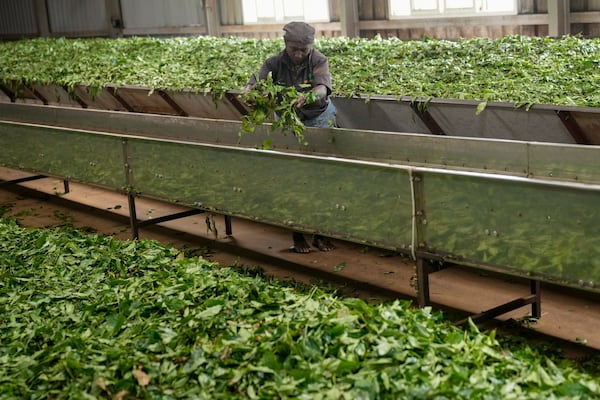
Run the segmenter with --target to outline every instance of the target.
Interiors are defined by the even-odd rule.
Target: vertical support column
[[[549,33],[549,37],[559,37],[570,34],[570,0],[548,0]]]
[[[107,29],[109,33],[109,36],[113,38],[122,36],[123,22],[121,4],[120,0],[106,0],[105,4],[106,10],[107,25]]]
[[[353,38],[360,37],[359,17],[358,6],[358,0],[340,0],[340,19],[342,36]]]
[[[422,252],[426,250],[426,216],[424,186],[424,177],[422,173],[416,172],[410,169],[409,174],[411,187],[412,203],[412,235],[411,246],[412,256],[416,263],[417,287],[417,297],[419,307],[424,307],[430,304],[429,275],[432,269],[430,263],[422,257]]]
[[[49,22],[47,5],[45,0],[35,0],[35,11],[38,30],[39,36],[46,37],[50,35],[50,27]]]
[[[411,170],[409,173],[411,181],[412,209],[412,241],[411,245],[414,259],[418,258],[418,252],[426,250],[427,245],[426,240],[426,228],[427,222],[424,186],[424,177],[423,173]]]
[[[216,37],[220,36],[220,18],[217,0],[205,0],[203,1],[205,12],[207,32],[207,35]]]

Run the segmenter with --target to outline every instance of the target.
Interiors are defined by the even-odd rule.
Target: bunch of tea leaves
[[[506,102],[522,105],[542,104],[600,106],[600,92],[597,88],[600,77],[600,39],[566,36],[558,39],[508,35],[498,39],[474,38],[451,41],[430,39],[405,41],[393,38],[319,38],[313,45],[328,57],[334,96],[345,96],[377,94],[382,95]],[[96,88],[112,85],[137,85],[157,89],[180,90],[184,89],[208,92],[218,97],[227,91],[243,88],[251,75],[256,73],[266,58],[282,50],[284,46],[282,39],[219,38],[199,36],[182,38],[162,38],[138,37],[111,39],[91,38],[84,39],[42,38],[0,43],[0,81],[9,86],[13,84],[53,83],[70,88],[81,83]]]
[[[241,99],[249,106],[250,110],[242,119],[242,126],[240,135],[254,132],[256,126],[261,125],[266,122],[272,122],[271,131],[280,130],[284,132],[292,132],[300,143],[306,145],[307,143],[304,134],[305,127],[298,114],[297,109],[297,103],[300,97],[304,97],[305,104],[313,103],[317,98],[315,91],[309,90],[302,92],[298,91],[294,86],[287,87],[278,84],[274,82],[270,73],[265,80],[260,80],[251,88],[240,95]],[[263,143],[263,147],[269,147],[268,143]]]
[[[300,290],[255,276],[243,275],[230,268],[221,268],[202,259],[181,257],[176,249],[147,240],[125,241],[63,229],[25,229],[8,220],[0,220],[0,371],[0,399],[149,398],[243,399],[264,398],[326,399],[425,398],[480,399],[597,398],[600,394],[599,379],[530,347],[502,348],[494,334],[483,334],[472,324],[464,331],[445,322],[441,314],[411,308],[408,302],[398,301],[375,306],[354,298],[342,298],[315,289]]]

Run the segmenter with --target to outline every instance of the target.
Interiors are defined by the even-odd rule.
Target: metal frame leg
[[[421,257],[417,257],[416,268],[417,270],[418,306],[421,307],[429,306],[430,302],[429,275],[431,271],[431,265]]]
[[[231,236],[232,235],[232,231],[231,216],[227,215],[224,216],[225,227],[225,231],[227,236]]]
[[[534,280],[530,280],[530,293],[534,296],[532,300],[531,307],[531,313],[533,317],[537,319],[541,318],[541,285],[540,281]]]
[[[128,203],[129,209],[130,225],[132,232],[132,238],[137,240],[139,237],[139,232],[135,202],[135,195],[131,193],[128,193]]]

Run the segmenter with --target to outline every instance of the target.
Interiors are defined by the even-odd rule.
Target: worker
[[[326,56],[313,48],[315,29],[307,23],[295,21],[286,24],[283,28],[285,49],[265,61],[258,72],[258,76],[253,75],[249,80],[245,90],[249,90],[256,84],[257,80],[266,80],[270,73],[274,83],[287,87],[293,86],[300,92],[311,90],[316,93],[317,100],[307,105],[303,94],[296,100],[296,110],[299,117],[305,126],[316,127],[336,127],[336,109],[330,98],[332,91],[331,77]],[[311,249],[303,234],[294,231],[292,251],[299,253],[309,253]],[[330,240],[320,235],[314,235],[312,245],[322,251],[329,251],[336,248]]]

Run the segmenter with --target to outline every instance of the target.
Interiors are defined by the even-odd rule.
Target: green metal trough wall
[[[597,292],[600,288],[600,146],[564,144],[346,129],[306,129],[307,146],[300,146],[294,137],[260,127],[255,134],[239,137],[240,122],[222,120],[0,102],[0,165],[121,191],[131,191],[146,196],[234,216],[408,253],[417,258],[433,255],[461,264]],[[274,142],[271,150],[259,149],[267,135]]]

